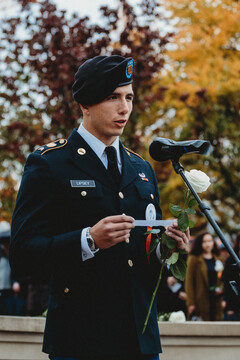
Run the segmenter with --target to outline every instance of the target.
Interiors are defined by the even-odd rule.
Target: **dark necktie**
[[[107,155],[108,161],[108,170],[110,174],[113,178],[115,182],[119,187],[120,183],[120,178],[121,176],[118,167],[117,160],[117,156],[116,149],[112,146],[108,146],[110,147],[106,147],[105,150]]]

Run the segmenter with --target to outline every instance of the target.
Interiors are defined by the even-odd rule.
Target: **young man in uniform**
[[[149,360],[158,359],[158,354],[161,350],[157,320],[156,303],[153,307],[146,331],[142,334],[143,326],[160,266],[157,253],[152,255],[149,265],[145,251],[146,239],[144,227],[134,227],[134,219],[145,219],[151,213],[156,219],[161,219],[157,181],[150,164],[123,146],[119,139],[132,111],[133,93],[132,85],[133,59],[115,56],[99,56],[85,62],[78,70],[73,88],[74,99],[79,103],[83,114],[83,122],[78,129],[75,129],[67,140],[61,139],[41,147],[28,157],[12,221],[12,236],[10,252],[11,265],[16,274],[21,276],[32,275],[50,275],[51,286],[43,349],[52,359],[103,360]],[[176,224],[167,230],[177,241],[179,247],[185,248],[189,238],[189,232],[181,233]]]

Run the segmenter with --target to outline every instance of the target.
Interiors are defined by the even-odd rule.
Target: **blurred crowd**
[[[168,267],[165,267],[158,295],[158,310],[160,314],[175,312],[180,310],[184,312],[187,320],[192,321],[240,321],[240,298],[230,285],[234,280],[238,288],[240,284],[240,277],[239,270],[223,244],[219,239],[215,239],[211,233],[207,232],[201,232],[192,239],[186,256],[187,264],[187,268],[186,277],[184,282],[180,282],[172,276]],[[234,250],[239,258],[240,254],[240,233],[234,238]]]
[[[14,278],[10,268],[8,257],[10,238],[10,230],[0,230],[0,315],[25,316],[40,316],[47,310],[48,296],[48,282],[43,280],[30,278],[18,279]]]
[[[215,239],[211,233],[207,232],[200,232],[190,243],[188,254],[186,254],[187,266],[187,271],[185,281],[181,282],[174,278],[167,266],[164,269],[157,300],[158,302],[158,312],[161,314],[167,314],[181,310],[185,313],[186,319],[190,321],[240,321],[240,298],[231,286],[231,282],[235,281],[238,287],[240,283],[240,276],[239,271],[221,241]],[[42,316],[47,309],[48,295],[48,282],[41,279],[26,278],[21,280],[17,279],[12,275],[8,259],[8,253],[10,238],[10,230],[0,231],[0,315],[29,316]],[[240,232],[236,237],[234,243],[234,250],[239,257],[240,255]]]

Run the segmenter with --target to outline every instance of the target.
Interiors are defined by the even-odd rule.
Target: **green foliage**
[[[160,233],[160,229],[152,229],[148,231],[144,234],[147,235],[151,233],[152,234],[156,234]]]
[[[177,264],[177,262],[179,258],[179,253],[177,252],[173,252],[171,256],[168,258],[167,263],[169,265],[174,265],[176,262]]]
[[[181,230],[184,231],[188,228],[189,224],[189,222],[188,215],[186,211],[182,211],[179,216],[178,219],[178,225]]]
[[[180,206],[172,204],[173,203],[170,203],[169,208],[172,215],[178,217],[180,214],[182,210],[182,208]]]
[[[197,200],[194,198],[192,198],[189,202],[188,206],[190,207],[188,208],[192,208],[197,205]]]
[[[184,281],[186,274],[186,267],[187,269],[186,263],[179,255],[178,261],[171,265],[171,271],[173,275],[175,278],[181,280],[179,281]]]
[[[158,316],[158,321],[169,321],[170,315],[171,317],[171,312],[169,313],[159,313]]]
[[[164,233],[163,235],[162,233],[161,240],[161,244],[163,248],[163,246],[167,247],[167,248],[172,250],[172,249],[176,248],[176,241],[177,240],[173,239]],[[161,250],[163,250],[162,248]]]
[[[151,240],[151,243],[149,253],[150,254],[155,250],[159,242],[158,238],[155,238],[155,240],[154,238],[152,242]]]

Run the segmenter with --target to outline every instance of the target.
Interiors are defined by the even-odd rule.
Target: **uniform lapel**
[[[122,174],[121,179],[120,190],[124,188],[129,184],[136,178],[138,177],[140,169],[139,170],[139,165],[134,158],[131,153],[126,150],[120,142],[120,149],[122,161]]]
[[[76,130],[74,129],[72,133],[68,139],[68,141],[71,146],[73,153],[72,161],[76,167],[81,168],[82,171],[90,176],[90,178],[95,179],[107,186],[111,188],[116,187],[116,185],[108,172],[104,166],[101,161],[95,153]],[[82,151],[78,149],[83,149]]]

